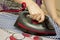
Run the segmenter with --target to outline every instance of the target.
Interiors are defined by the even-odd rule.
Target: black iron
[[[50,21],[48,16],[45,16],[45,18],[44,22],[40,23],[39,23],[35,20],[33,20],[25,15],[28,15],[30,13],[28,11],[25,11],[21,12],[15,24],[13,25],[18,28],[24,32],[35,35],[44,36],[55,36],[56,34],[55,30],[51,22]]]

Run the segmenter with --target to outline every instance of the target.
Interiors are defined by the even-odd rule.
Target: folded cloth
[[[13,31],[17,33],[21,33],[23,32],[18,29],[14,27],[14,23],[15,23],[18,17],[18,15],[15,15],[10,13],[4,12],[0,12],[0,28],[3,28],[4,29]],[[52,23],[53,24],[57,34],[56,36],[45,36],[43,37],[51,38],[59,40],[60,38],[60,27],[59,29],[56,23],[54,23],[54,21],[49,17]]]

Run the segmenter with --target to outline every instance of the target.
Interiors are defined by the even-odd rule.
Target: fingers
[[[41,15],[38,15],[36,18],[37,21],[40,21],[41,19]]]
[[[46,16],[42,14],[40,18],[41,18],[39,21],[39,23],[44,21],[45,17]]]
[[[33,15],[32,19],[36,20],[38,16],[36,13],[35,15]]]
[[[32,15],[27,15],[34,20],[37,20],[39,23],[44,21],[45,17],[42,13],[42,15],[40,14],[36,14]]]

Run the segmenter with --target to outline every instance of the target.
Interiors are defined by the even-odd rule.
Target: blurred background
[[[2,9],[6,9],[4,10],[9,9],[19,9],[20,8],[20,4],[16,3],[12,0],[0,0],[0,11]],[[56,0],[56,8],[58,16],[60,17],[60,0]],[[44,12],[47,13],[45,6],[42,0],[41,10],[42,8]],[[35,1],[36,1],[36,0],[32,0]],[[40,0],[37,0],[38,1]]]

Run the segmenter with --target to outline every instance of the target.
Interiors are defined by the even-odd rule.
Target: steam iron
[[[15,24],[13,25],[18,28],[22,31],[26,33],[27,33],[40,36],[55,36],[56,34],[55,30],[53,26],[49,20],[48,16],[45,16],[45,18],[44,22],[40,23],[39,23],[35,20],[33,20],[25,15],[28,15],[30,13],[28,11],[24,11],[22,12],[21,12]]]

